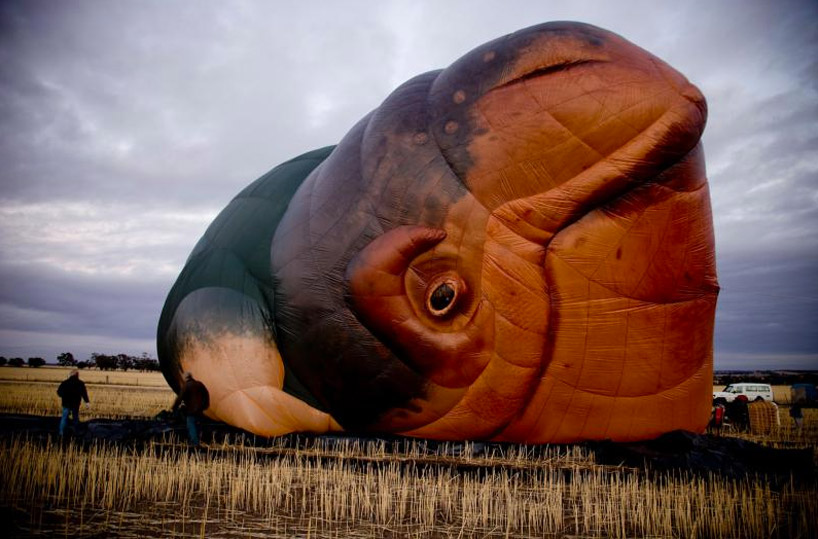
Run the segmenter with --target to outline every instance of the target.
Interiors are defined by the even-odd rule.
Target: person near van
[[[198,421],[200,416],[209,406],[209,392],[203,383],[194,379],[191,372],[184,372],[184,384],[172,406],[174,412],[181,407],[186,417],[186,421],[190,444],[194,446],[200,446],[198,430]]]
[[[741,431],[745,431],[750,427],[748,404],[748,399],[746,395],[740,393],[733,402],[727,404],[727,414],[736,430]]]
[[[61,420],[59,426],[59,434],[62,438],[70,415],[72,416],[72,424],[75,435],[79,425],[79,410],[82,399],[88,406],[90,403],[85,384],[79,378],[79,370],[73,369],[70,373],[69,377],[58,386],[57,395],[61,398],[62,410]]]
[[[791,406],[789,413],[793,419],[795,423],[796,429],[800,432],[802,427],[803,419],[803,415],[802,408],[800,403],[796,403]]]
[[[711,414],[711,419],[708,425],[708,432],[713,433],[714,431],[716,435],[719,436],[723,425],[725,414],[725,407],[722,403],[717,403],[713,408]]]

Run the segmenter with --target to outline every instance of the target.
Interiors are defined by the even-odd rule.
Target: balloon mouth
[[[703,132],[707,115],[706,101],[700,91],[681,74],[657,58],[610,33],[585,25],[568,25],[547,29],[530,43],[493,85],[468,102],[467,122],[469,138],[441,135],[443,152],[462,181],[482,204],[491,210],[513,201],[539,195],[579,178],[584,182],[591,176],[590,169],[613,168],[622,178],[608,186],[599,185],[602,197],[589,202],[595,206],[648,179],[683,156],[696,146]],[[574,199],[584,198],[589,192],[579,186]]]
[[[501,83],[493,87],[490,91],[495,91],[509,88],[525,84],[536,79],[547,77],[559,73],[566,73],[577,69],[590,68],[597,64],[601,64],[608,61],[600,58],[583,58],[579,57],[574,59],[564,59],[535,68],[512,79]]]

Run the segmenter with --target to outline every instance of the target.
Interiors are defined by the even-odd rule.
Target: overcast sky
[[[92,353],[155,353],[155,330],[164,299],[194,244],[220,209],[245,185],[280,162],[311,149],[337,143],[347,130],[402,82],[419,73],[445,67],[475,46],[510,32],[549,20],[580,20],[613,30],[667,61],[700,87],[709,102],[709,120],[704,139],[712,195],[721,286],[715,336],[716,368],[818,368],[818,2],[813,0],[659,1],[382,1],[375,2],[31,1],[0,1],[0,355],[53,359],[64,350],[84,359]]]

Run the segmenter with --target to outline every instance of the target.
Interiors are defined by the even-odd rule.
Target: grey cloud
[[[24,271],[4,264],[0,266],[0,277],[4,284],[0,291],[0,328],[7,330],[24,331],[34,329],[47,333],[106,336],[113,339],[125,338],[152,339],[155,334],[155,323],[164,301],[165,294],[173,279],[142,281],[135,279],[114,279],[95,276],[66,275],[57,271],[50,271],[46,268],[28,268]]]
[[[764,358],[782,354],[811,354],[818,360],[818,339],[818,291],[815,287],[815,281],[818,274],[818,253],[811,251],[786,257],[757,255],[721,259],[719,267],[722,290],[719,298],[715,344],[717,359],[720,353],[731,354],[751,352]]]
[[[73,198],[95,188],[97,197],[112,199],[131,196],[188,199],[210,197],[225,200],[236,190],[277,163],[314,146],[336,143],[347,127],[382,98],[387,89],[363,71],[387,64],[390,39],[362,16],[354,33],[328,32],[329,19],[306,25],[300,31],[285,27],[292,21],[270,9],[261,14],[226,11],[221,4],[206,4],[194,10],[184,3],[127,10],[125,4],[83,4],[80,9],[63,10],[49,4],[48,13],[28,13],[27,23],[10,36],[8,46],[21,51],[26,64],[8,65],[2,78],[4,101],[19,117],[6,127],[9,140],[16,144],[3,153],[39,157],[35,166],[25,162],[3,179],[7,195],[41,197],[48,188],[56,197]],[[305,123],[310,92],[324,92],[333,103],[324,126],[314,133]],[[60,184],[52,178],[71,174],[71,181]],[[362,111],[359,104],[368,94],[369,102]],[[186,182],[195,182],[198,188],[191,191]],[[353,72],[347,68],[350,62],[358,64]],[[354,107],[346,96],[354,96]]]
[[[818,162],[815,152],[818,147],[818,101],[808,101],[800,93],[792,92],[747,105],[742,122],[736,121],[730,131],[736,135],[717,156],[720,166],[711,174],[716,230],[722,254],[751,250],[758,252],[776,253],[786,250],[818,250]]]
[[[693,2],[510,1],[501,5],[487,0],[444,2],[414,1],[295,4],[263,2],[130,2],[29,0],[0,2],[0,216],[10,216],[0,223],[0,352],[42,346],[52,351],[65,342],[87,349],[109,342],[135,354],[151,342],[164,295],[205,225],[189,214],[215,214],[246,184],[277,164],[300,153],[337,142],[356,121],[381,102],[395,86],[416,74],[446,66],[477,44],[546,20],[580,20],[609,28],[663,58],[698,85],[708,98],[710,113],[704,140],[712,193],[721,284],[716,333],[716,362],[752,365],[818,361],[816,288],[818,227],[818,4],[809,0]],[[83,217],[65,210],[67,204],[114,209]],[[10,219],[48,219],[41,234]],[[116,211],[129,215],[125,225]]]

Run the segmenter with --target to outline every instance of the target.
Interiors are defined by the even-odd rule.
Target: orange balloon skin
[[[461,118],[451,115],[438,119],[437,141],[470,192],[452,208],[443,228],[448,236],[426,252],[423,244],[391,273],[405,281],[390,291],[390,302],[379,304],[370,297],[353,302],[353,310],[388,343],[396,333],[411,364],[429,377],[440,399],[456,403],[443,412],[419,398],[420,412],[397,411],[379,424],[379,428],[439,439],[483,439],[535,443],[604,439],[623,441],[651,438],[676,429],[702,432],[709,418],[712,375],[712,333],[718,287],[709,193],[699,141],[706,119],[706,103],[698,90],[665,63],[614,34],[583,25],[554,25],[536,32],[491,87],[472,91],[445,77],[457,64],[436,78],[431,99],[449,99],[468,108]],[[424,295],[435,277],[434,265],[447,266],[459,271],[468,291],[457,316],[436,321],[424,307]],[[418,331],[403,324],[390,329],[402,285],[408,299],[402,308],[430,331]],[[467,55],[471,63],[498,61],[498,48],[509,47],[514,35],[486,45]],[[410,242],[391,232],[391,245],[415,245],[431,233],[420,228]],[[451,345],[453,333],[465,344],[460,348]]]

